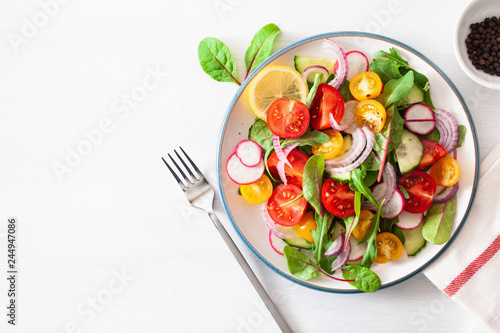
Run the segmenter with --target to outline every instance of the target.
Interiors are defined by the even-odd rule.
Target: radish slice
[[[284,255],[284,253],[277,249],[278,248],[274,245],[276,241],[277,243],[279,239],[273,234],[271,230],[269,232],[269,237],[268,235],[269,242],[273,250],[277,253],[281,255]]]
[[[393,196],[389,202],[385,203],[382,207],[382,212],[384,216],[384,218],[388,219],[392,219],[400,215],[404,208],[404,202],[405,204],[403,193],[398,189],[397,188]]]
[[[340,120],[340,125],[343,126],[350,124],[350,126],[343,131],[348,134],[353,134],[355,130],[359,127],[355,119],[355,112],[356,108],[359,103],[360,102],[354,99],[353,99],[346,102],[345,101],[345,106],[344,115],[341,121]]]
[[[405,113],[404,118],[405,125],[407,129],[414,133],[422,135],[426,135],[432,132],[436,126],[435,118],[434,113],[430,107],[422,103],[418,103],[413,105],[409,107]]]
[[[354,76],[360,73],[365,72],[369,70],[369,61],[367,57],[361,52],[356,50],[353,50],[346,53],[346,57],[348,66],[348,71],[347,80],[351,81]]]
[[[350,239],[351,252],[347,260],[347,261],[352,262],[362,259],[363,256],[366,251],[367,247],[367,242],[365,242],[361,244],[359,244],[359,242],[356,238],[352,237]]]
[[[459,187],[458,183],[455,183],[454,185],[447,187],[442,191],[438,194],[433,197],[433,203],[437,203],[439,204],[444,203],[448,201],[453,198],[453,197],[458,191]]]
[[[348,66],[345,52],[337,43],[330,39],[325,39],[325,51],[330,51],[330,53],[333,53],[333,58],[337,58],[336,67],[336,75],[335,79],[330,82],[329,84],[337,89],[341,87],[345,80],[347,76],[348,70]]]
[[[416,228],[422,223],[424,219],[424,215],[423,213],[419,213],[415,214],[404,211],[398,216],[399,218],[399,222],[394,224],[398,227],[405,230],[411,230]]]
[[[243,140],[236,146],[235,153],[240,160],[243,165],[249,167],[254,167],[258,165],[262,160],[262,149],[259,144],[254,141],[250,140]]]
[[[265,168],[264,162],[262,160],[256,167],[248,167],[242,164],[241,160],[237,156],[234,152],[227,161],[226,166],[226,170],[231,180],[237,184],[242,185],[251,184],[257,182],[262,176],[264,172]]]
[[[302,72],[302,76],[304,80],[307,80],[309,75],[312,73],[324,74],[323,75],[323,82],[325,82],[328,78],[330,74],[330,73],[324,66],[320,66],[316,65],[314,66],[310,66],[303,70],[305,71]],[[314,78],[312,81],[314,82]]]

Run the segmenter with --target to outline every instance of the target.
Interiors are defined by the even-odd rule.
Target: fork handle
[[[267,292],[266,291],[249,265],[218,218],[214,213],[208,213],[214,224],[236,259],[247,276],[268,309],[283,333],[291,333],[292,331],[287,324]]]

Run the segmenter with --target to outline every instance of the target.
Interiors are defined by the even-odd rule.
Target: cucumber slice
[[[415,85],[413,85],[409,92],[407,96],[400,101],[400,105],[407,105],[419,103],[423,102],[424,98],[424,93],[422,89]]]
[[[344,172],[346,173],[339,174],[329,175],[332,179],[346,183],[350,181],[350,172]]]
[[[312,249],[312,243],[311,243],[304,238],[299,236],[300,237],[288,239],[283,239],[284,242],[293,247],[305,249]]]
[[[422,233],[423,223],[422,223],[416,228],[411,230],[407,230],[401,229],[402,232],[405,238],[405,243],[404,245],[406,249],[408,256],[413,256],[417,254],[426,244],[426,240],[424,238]]]
[[[334,73],[334,69],[337,59],[318,58],[303,56],[295,56],[294,59],[295,68],[298,72],[302,73],[307,67],[314,66],[322,66],[326,68],[330,73],[330,74]],[[308,83],[314,83],[314,75],[309,75],[307,79]]]
[[[396,148],[396,155],[398,162],[399,168],[402,174],[408,173],[419,165],[424,154],[424,147],[417,135],[403,128],[401,141]]]

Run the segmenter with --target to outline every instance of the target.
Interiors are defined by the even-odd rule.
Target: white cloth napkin
[[[424,273],[436,286],[462,306],[476,315],[494,332],[500,332],[500,177],[500,143],[493,150],[480,164],[480,176],[474,202],[467,220],[456,239],[450,246]]]

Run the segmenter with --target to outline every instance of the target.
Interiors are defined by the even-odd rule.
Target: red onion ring
[[[458,123],[455,117],[450,113],[442,109],[435,109],[436,125],[441,135],[439,143],[445,148],[448,153],[454,150],[458,142],[459,138],[459,134]],[[438,125],[438,122],[442,122],[442,125]]]
[[[334,80],[333,80],[329,84],[337,89],[341,87],[347,77],[348,69],[346,53],[337,43],[330,39],[325,39],[325,50],[332,51],[337,59],[338,68],[336,70],[336,76]]]
[[[286,228],[286,227],[277,226],[270,216],[267,210],[267,202],[265,203],[263,207],[261,214],[262,219],[264,220],[267,226],[274,235],[279,238],[284,239],[289,239],[295,237],[296,237],[296,235],[288,232],[282,228]]]
[[[339,131],[343,131],[351,127],[352,123],[344,124],[346,125],[341,125],[335,121],[335,120],[332,114],[330,112],[329,115],[329,121],[330,125],[334,130]]]
[[[326,257],[333,257],[338,255],[341,253],[344,246],[345,236],[345,232],[342,232],[334,241],[330,247],[325,251],[323,255]]]
[[[333,271],[335,271],[345,266],[346,263],[351,251],[350,241],[349,243],[348,241],[346,250],[340,253],[334,261],[333,261],[331,269]]]
[[[366,144],[366,136],[363,131],[359,126],[352,134],[352,143],[350,149],[346,153],[341,156],[326,160],[325,165],[332,168],[343,167],[348,165],[354,161],[362,152]]]
[[[444,203],[448,201],[453,198],[453,196],[458,192],[459,186],[457,182],[453,185],[445,188],[442,192],[438,194],[433,197],[433,203],[437,203],[439,204]]]
[[[315,72],[318,73],[323,74],[324,82],[326,81],[330,74],[330,72],[323,66],[316,65],[314,66],[310,66],[303,70],[305,71],[302,72],[302,76],[304,80],[307,80],[308,75]]]

